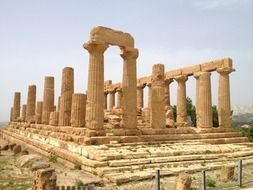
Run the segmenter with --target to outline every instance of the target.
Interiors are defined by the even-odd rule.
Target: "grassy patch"
[[[209,187],[216,187],[216,181],[215,181],[208,176],[207,175],[206,181],[206,185]]]
[[[56,155],[50,154],[48,158],[49,162],[56,163],[57,163],[58,157]]]

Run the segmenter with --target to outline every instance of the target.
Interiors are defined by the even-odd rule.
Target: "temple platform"
[[[218,168],[224,165],[235,165],[239,159],[242,159],[244,164],[249,164],[253,163],[253,152],[252,148],[253,144],[249,142],[247,138],[242,136],[231,128],[216,128],[201,130],[189,127],[183,128],[170,128],[163,130],[163,134],[158,130],[152,130],[141,128],[139,129],[140,135],[116,136],[110,131],[104,136],[86,138],[84,128],[57,127],[46,125],[28,124],[16,122],[12,122],[1,130],[1,138],[13,143],[19,144],[24,148],[28,148],[46,156],[53,154],[57,156],[59,161],[69,167],[73,167],[78,162],[84,170],[94,173],[104,179],[104,181],[119,184],[133,181],[153,178],[155,174],[155,169],[161,168],[161,176],[174,175],[181,171],[199,171],[203,169],[207,169]]]

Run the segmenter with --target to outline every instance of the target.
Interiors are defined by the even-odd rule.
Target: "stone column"
[[[72,95],[74,92],[74,72],[73,68],[69,67],[65,67],[62,72],[62,76],[61,93],[60,103],[59,118],[59,126],[70,126],[71,113]]]
[[[178,126],[180,127],[184,127],[187,126],[187,113],[186,90],[186,82],[188,79],[189,78],[185,75],[180,75],[176,77],[175,76],[175,81],[176,80],[178,84],[177,91],[177,117],[176,121]]]
[[[199,96],[200,98],[199,93],[199,78],[201,74],[201,72],[195,72],[197,73],[193,73],[195,74],[193,75],[196,80],[196,84],[195,99],[196,114],[196,121],[198,122],[199,120],[199,98],[200,100]],[[197,125],[198,128],[198,123],[195,125]]]
[[[26,115],[26,120],[29,122],[34,122],[35,120],[35,115],[36,99],[36,85],[29,85],[28,90],[27,102]]]
[[[107,105],[107,98],[108,92],[106,90],[104,93],[104,108],[106,111],[108,106]]]
[[[230,93],[230,85],[229,74],[235,70],[231,68],[220,68],[216,71],[220,74],[219,77],[218,98],[218,106],[219,122],[219,126],[222,127],[231,127],[231,121],[230,114],[231,116]]]
[[[151,99],[152,95],[150,94],[152,94],[151,85],[152,87],[151,83],[152,82],[146,84],[147,87],[148,85],[148,108],[151,108]]]
[[[57,110],[59,113],[60,107],[60,101],[61,97],[59,95],[58,98]]]
[[[107,49],[108,45],[109,44],[102,43],[90,42],[84,44],[84,48],[88,50],[90,54],[89,62],[88,85],[87,101],[86,118],[86,124],[87,126],[90,130],[90,134],[86,134],[89,136],[100,135],[103,133],[104,115],[104,106],[103,108],[104,100],[104,58],[103,54],[106,49]]]
[[[137,126],[137,81],[136,64],[136,60],[138,56],[138,49],[132,48],[124,48],[123,47],[121,56],[124,60],[123,69],[122,92],[122,121],[121,125],[125,128],[136,128]]]
[[[170,83],[174,82],[173,81],[173,79],[165,79],[165,105],[167,106],[171,106],[170,99]]]
[[[11,107],[10,112],[10,122],[14,121],[13,120],[13,107]]]
[[[26,107],[27,107],[25,103],[23,106],[22,104],[22,121],[26,121]]]
[[[43,107],[43,101],[37,101],[36,108],[36,114],[35,121],[37,124],[41,124],[42,123],[42,119]]]
[[[198,89],[199,89],[198,96],[198,114],[197,127],[200,128],[211,128],[213,125],[212,103],[211,90],[211,81],[210,79],[211,73],[207,72],[201,72],[201,73],[198,80],[199,80]]]
[[[13,121],[17,120],[18,118],[19,116],[20,118],[20,105],[21,93],[19,92],[15,92],[14,97],[13,112]]]
[[[49,125],[56,126],[58,126],[59,120],[59,112],[55,111],[51,112],[50,111]]]
[[[43,103],[42,111],[41,122],[43,124],[47,124],[48,126],[50,117],[50,112],[54,111],[54,77],[50,76],[46,76],[44,80],[44,86]]]
[[[111,91],[109,91],[109,110],[112,110],[114,108],[115,104],[115,91],[113,90]]]
[[[119,88],[116,90],[117,94],[117,100],[116,98],[117,102],[116,100],[116,106],[117,108],[121,108],[121,106],[122,102],[121,104],[122,98],[122,90],[123,89]]]
[[[165,92],[164,87],[165,89],[164,72],[164,65],[162,64],[156,64],[153,66],[152,73],[152,84],[151,91],[152,89],[151,98],[151,127],[154,128],[164,128],[166,127],[165,108]]]
[[[86,107],[86,101],[87,97],[86,94],[77,93],[72,95],[72,100],[71,117],[71,126],[74,127],[85,127],[85,123]]]
[[[138,109],[142,109],[144,105],[143,100],[143,91],[144,85],[142,84],[138,84],[137,87],[137,107]]]

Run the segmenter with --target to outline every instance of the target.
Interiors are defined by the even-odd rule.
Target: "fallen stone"
[[[14,143],[10,143],[8,146],[9,149],[12,150],[13,150],[13,148],[17,145]]]
[[[21,146],[20,145],[16,145],[13,147],[13,151],[15,155],[21,152]]]
[[[189,176],[184,172],[183,172],[179,174],[176,180],[176,190],[190,190],[191,188],[191,181],[192,181],[190,176]]]
[[[48,168],[50,167],[50,164],[47,162],[41,161],[36,161],[38,162],[34,162],[32,165],[32,169],[31,167],[32,171],[37,171],[35,170]]]
[[[234,168],[233,166],[227,167],[229,166],[223,166],[220,171],[220,180],[224,182],[231,180],[234,178]]]
[[[25,150],[21,151],[20,155],[28,155],[29,154],[28,150]]]
[[[20,156],[17,160],[17,164],[21,166],[22,167],[27,167],[32,166],[33,163],[37,161],[42,160],[42,157],[36,154],[28,154],[30,155],[26,155]]]
[[[0,148],[1,146],[0,150],[8,150],[8,142],[4,140],[1,139],[0,142]]]

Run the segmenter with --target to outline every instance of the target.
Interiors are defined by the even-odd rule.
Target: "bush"
[[[74,169],[78,170],[81,170],[81,164],[77,162],[76,161],[74,168]]]
[[[49,162],[56,163],[58,158],[56,155],[50,154],[48,158]]]
[[[208,176],[206,180],[206,185],[209,187],[216,187],[216,181],[215,181]]]

